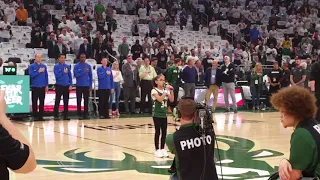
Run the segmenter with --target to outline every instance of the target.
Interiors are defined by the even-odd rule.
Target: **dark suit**
[[[54,53],[54,45],[56,45],[57,44],[55,40],[47,40],[46,43],[46,47],[48,50],[48,57],[51,58],[55,58]]]
[[[123,84],[124,102],[126,112],[128,113],[130,112],[129,109],[128,102],[130,98],[131,108],[131,110],[134,114],[135,110],[135,104],[136,100],[135,99],[136,97],[137,87],[139,84],[140,79],[139,76],[138,69],[137,65],[131,64],[131,65],[127,63],[122,66],[122,71],[124,82]],[[131,66],[135,66],[136,68],[133,72],[131,69]]]
[[[58,59],[59,54],[65,54],[66,56],[67,53],[66,46],[62,44],[62,51],[61,53],[59,47],[56,43],[56,45],[54,45],[54,58],[57,59]]]
[[[85,54],[87,58],[91,58],[92,50],[92,48],[90,44],[87,44],[87,49],[85,49],[85,45],[83,44],[81,44],[79,50],[78,59],[80,55],[81,54]]]
[[[212,107],[213,112],[214,112],[216,107],[218,96],[219,91],[219,87],[220,87],[222,83],[221,78],[222,73],[221,69],[217,68],[216,67],[216,71],[215,75],[212,75],[212,67],[208,67],[205,73],[204,81],[205,79],[205,84],[207,88],[206,92],[205,101],[206,104],[209,105],[209,100],[212,93],[214,97]],[[211,80],[212,80],[213,77],[215,80],[214,84]]]

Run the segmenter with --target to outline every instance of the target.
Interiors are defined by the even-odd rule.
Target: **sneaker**
[[[170,155],[166,152],[168,151],[164,149],[161,150],[163,157],[168,157]]]
[[[155,157],[162,158],[163,156],[163,154],[161,150],[159,149],[155,151]]]

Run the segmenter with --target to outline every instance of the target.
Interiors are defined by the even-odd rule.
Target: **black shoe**
[[[105,116],[104,119],[111,119],[111,117],[109,116]]]
[[[64,117],[63,120],[70,120],[70,118],[68,117]]]
[[[131,112],[130,114],[134,114],[133,115],[138,113],[134,112]]]
[[[39,118],[37,117],[33,117],[33,121],[39,121]]]
[[[82,116],[78,116],[78,119],[81,120],[84,118]]]
[[[228,109],[226,109],[225,112],[230,112],[230,110]]]
[[[84,120],[88,120],[91,119],[87,116],[83,116],[82,120],[83,119]]]
[[[61,119],[57,116],[54,116],[54,120],[59,120]]]
[[[43,117],[39,117],[38,120],[40,121],[44,121]]]
[[[105,119],[105,116],[99,116],[100,119]]]

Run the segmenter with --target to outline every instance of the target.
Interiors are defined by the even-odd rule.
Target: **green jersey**
[[[167,71],[166,77],[167,79],[169,84],[173,86],[175,86],[177,82],[177,81],[179,78],[180,70],[178,66],[177,68],[174,64],[174,66],[171,66]]]
[[[154,98],[154,94],[159,94],[157,95],[162,96],[164,92],[164,90],[160,90],[156,88],[154,88],[153,90],[152,88],[151,94],[153,102],[152,117],[165,118],[167,117],[167,108],[168,96],[164,98],[162,102],[157,101],[155,97]],[[169,95],[169,92],[168,93]]]
[[[315,170],[315,174],[313,175],[320,178],[320,166],[318,160],[317,144],[316,143],[311,133],[307,130],[303,128],[301,128],[301,123],[297,125],[297,126],[291,137],[291,141],[290,142],[291,146],[290,151],[290,157],[289,161],[292,166],[293,169],[304,171],[308,171],[316,169]]]

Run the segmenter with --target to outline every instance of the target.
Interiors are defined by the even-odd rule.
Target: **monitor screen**
[[[3,75],[16,75],[17,71],[16,73],[17,70],[17,67],[15,66],[3,66]]]
[[[206,89],[207,88],[196,88],[195,91],[195,95],[194,100],[199,103],[205,103]],[[235,92],[236,102],[238,107],[243,106],[244,106],[244,102],[241,91],[241,87],[237,87],[235,88]],[[221,89],[223,88],[219,89],[217,101],[217,107],[224,107],[225,105],[223,89]],[[210,106],[212,106],[213,102],[213,94],[211,94],[208,104]],[[228,99],[229,99],[229,103],[232,107],[232,100],[229,94]]]

